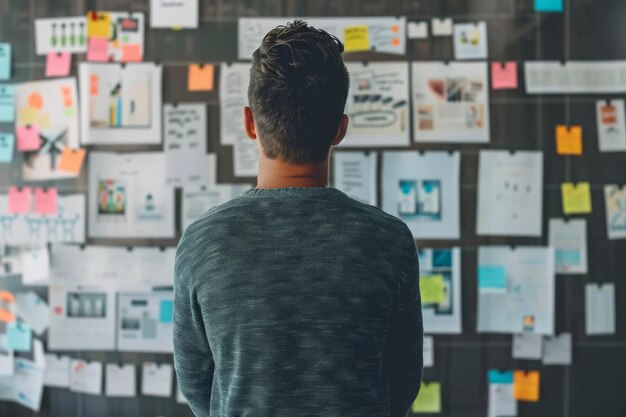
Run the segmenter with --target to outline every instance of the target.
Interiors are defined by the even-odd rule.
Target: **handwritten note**
[[[366,51],[370,49],[370,43],[368,25],[356,25],[344,28],[344,51],[349,52]]]
[[[556,141],[557,153],[561,155],[582,155],[583,151],[582,134],[582,126],[572,126],[558,125],[556,128]]]
[[[514,375],[513,396],[516,400],[521,401],[535,402],[539,401],[540,393],[540,373],[537,371],[532,371],[528,372],[520,370],[515,370]]]
[[[210,64],[190,64],[188,70],[188,91],[212,91],[214,86],[214,65]]]
[[[589,182],[583,182],[576,184],[568,182],[561,184],[563,210],[564,214],[586,214],[592,212],[592,207],[590,187]]]
[[[42,214],[55,214],[57,211],[57,188],[51,188],[45,189],[41,187],[36,187],[34,194],[34,207],[35,213]]]
[[[422,382],[419,393],[412,405],[412,413],[441,413],[441,384],[437,382],[428,383]]]
[[[0,43],[0,80],[7,80],[11,78],[11,63],[12,59],[11,54],[11,44],[7,43]]]
[[[429,276],[420,276],[419,281],[421,300],[423,304],[438,304],[445,301],[445,283],[442,275],[431,275]]]
[[[492,89],[518,89],[518,71],[516,62],[494,62],[491,66]]]
[[[45,73],[46,77],[64,77],[70,75],[71,63],[71,52],[51,52],[47,54],[46,61],[46,68]]]
[[[68,173],[78,174],[80,171],[84,161],[86,153],[85,149],[81,148],[74,150],[69,147],[65,147],[62,152],[60,156],[57,168],[59,171],[70,172]]]
[[[7,191],[8,197],[8,212],[11,214],[24,214],[30,212],[31,202],[31,187],[20,187],[10,186]]]
[[[8,133],[0,133],[0,163],[8,163],[12,161],[13,157],[15,141],[15,135]]]

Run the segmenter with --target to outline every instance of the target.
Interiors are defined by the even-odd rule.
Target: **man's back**
[[[389,417],[404,416],[419,388],[422,369],[422,320],[417,286],[418,266],[413,239],[405,224],[373,207],[356,202],[337,189],[323,187],[250,189],[230,202],[211,210],[186,230],[177,252],[175,286],[175,363],[181,389],[197,416],[233,417],[260,416]]]

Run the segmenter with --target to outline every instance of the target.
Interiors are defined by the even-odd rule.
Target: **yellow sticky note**
[[[556,141],[557,153],[561,155],[582,155],[583,151],[582,134],[582,126],[572,126],[558,125],[556,128]]]
[[[109,13],[105,13],[89,12],[87,15],[87,37],[103,38],[107,38],[107,39],[111,37],[111,17]]]
[[[514,373],[513,390],[513,398],[520,401],[538,402],[540,395],[540,373],[536,371],[525,372],[527,371],[516,370]]]
[[[420,276],[419,280],[420,286],[419,284],[421,298],[421,302],[425,304],[438,304],[445,301],[445,283],[442,275],[432,275],[428,276]]]
[[[18,109],[18,117],[17,124],[21,125],[25,125],[29,124],[33,125],[36,124],[37,116],[37,110],[31,107],[22,107]]]
[[[419,393],[412,405],[412,413],[441,413],[441,383],[435,382],[428,384],[422,382]]]
[[[344,28],[344,52],[366,51],[370,49],[369,34],[367,25],[356,25]]]
[[[576,184],[568,182],[561,184],[563,210],[564,214],[583,214],[592,212],[592,208],[590,186],[589,182],[583,182]]]

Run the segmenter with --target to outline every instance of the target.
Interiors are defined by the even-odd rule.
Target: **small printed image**
[[[98,180],[98,214],[103,215],[118,215],[123,216],[126,212],[126,187],[124,181],[114,180]]]
[[[106,293],[76,293],[70,292],[67,296],[67,318],[106,318]]]
[[[525,315],[523,318],[523,330],[526,332],[530,332],[534,331],[535,323],[535,317],[532,315]]]
[[[426,303],[422,300],[422,308],[425,310],[431,309],[436,316],[448,316],[453,314],[453,302],[454,286],[452,280],[452,249],[423,249],[417,251],[420,265],[420,277],[428,277],[441,276],[443,283],[443,297],[439,302],[433,303]]]
[[[442,213],[441,200],[441,184],[440,180],[400,180],[398,187],[398,213],[400,218],[404,220],[417,220],[421,219],[434,220],[441,220]]]

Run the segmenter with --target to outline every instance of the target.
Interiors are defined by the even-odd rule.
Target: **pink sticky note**
[[[8,189],[8,210],[9,214],[21,214],[30,212],[31,200],[31,187],[20,187],[10,186]]]
[[[142,62],[141,45],[139,44],[123,44],[122,47],[122,53],[121,62]]]
[[[517,62],[496,62],[491,65],[492,89],[518,89]]]
[[[47,54],[46,63],[46,69],[45,73],[46,77],[62,77],[70,75],[71,61],[71,54],[68,52],[52,52]]]
[[[87,61],[104,62],[108,62],[110,57],[109,54],[109,43],[108,39],[104,38],[89,38],[87,57]]]
[[[40,187],[36,187],[34,194],[34,205],[35,213],[40,214],[55,214],[57,211],[57,188],[52,188],[44,189]]]
[[[35,126],[27,125],[25,126],[16,126],[17,148],[18,151],[29,151],[38,150],[40,146],[39,129]]]

